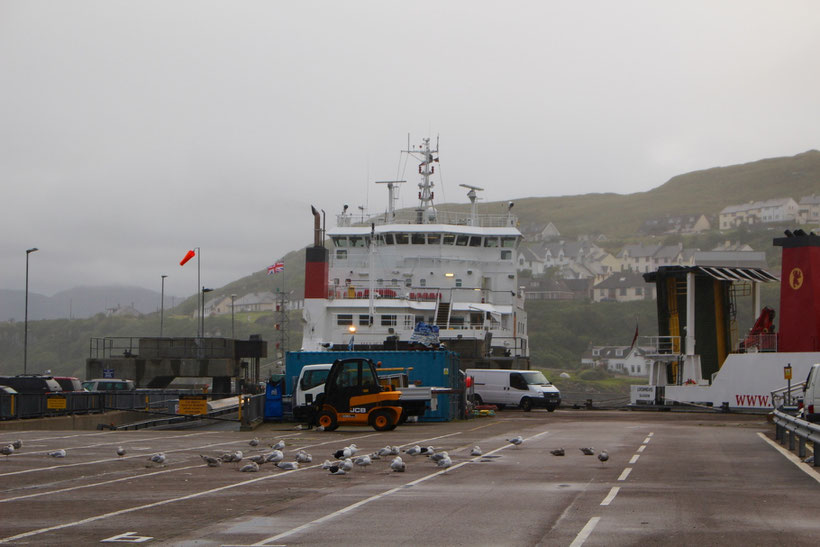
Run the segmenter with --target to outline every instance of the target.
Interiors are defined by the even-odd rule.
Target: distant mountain
[[[28,316],[30,321],[44,319],[87,318],[111,309],[132,307],[142,314],[159,312],[161,293],[140,287],[114,286],[99,286],[97,287],[78,287],[60,292],[50,297],[35,293],[29,292]],[[25,314],[25,291],[0,289],[0,321],[23,321]],[[183,299],[165,295],[165,308],[170,309],[171,305],[180,303]]]

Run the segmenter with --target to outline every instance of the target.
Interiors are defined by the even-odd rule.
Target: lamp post
[[[168,276],[163,274],[161,277],[161,307],[160,330],[160,338],[164,337],[163,336],[164,316],[164,281]]]
[[[31,253],[40,250],[35,247],[26,250],[26,278],[25,301],[24,337],[24,369],[23,373],[27,374],[27,340],[28,308],[29,277],[29,256]]]
[[[205,299],[205,294],[213,291],[213,289],[202,286],[201,291],[201,311],[200,315],[201,319],[201,330],[200,337],[204,337],[204,321]]]
[[[234,303],[237,295],[236,294],[232,294],[230,295],[231,299],[231,313],[232,339],[235,339],[235,327],[234,329],[235,324],[234,317],[235,319],[234,310]]]

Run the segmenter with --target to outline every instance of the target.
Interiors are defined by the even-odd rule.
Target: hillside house
[[[676,265],[684,265],[690,262],[696,249],[684,249],[681,244],[668,246],[658,245],[628,244],[624,246],[616,255],[619,265],[618,270],[623,271],[631,271],[644,273],[657,270],[659,266]]]
[[[744,204],[727,206],[719,213],[719,230],[727,230],[736,228],[742,225],[752,225],[764,223],[797,221],[799,206],[792,198],[779,198],[763,201],[754,201]]]
[[[598,283],[593,286],[593,301],[597,302],[610,301],[624,302],[631,301],[651,299],[656,299],[656,285],[645,281],[640,273],[631,271],[615,272],[606,279]]]
[[[802,224],[811,224],[820,225],[820,196],[814,195],[801,197],[798,206],[798,221]]]
[[[518,262],[517,271],[530,270],[533,275],[540,275],[544,273],[545,269],[545,262],[544,257],[538,255],[538,249],[529,246],[525,247],[522,246],[519,250],[518,257]]]
[[[647,376],[651,361],[646,356],[652,348],[621,346],[594,346],[582,354],[581,366],[602,367],[612,372],[632,376]]]
[[[561,236],[560,232],[552,222],[550,222],[545,225],[542,225],[531,223],[521,229],[523,235],[526,241],[538,242],[541,241],[548,241]]]
[[[701,214],[694,215],[683,215],[677,216],[667,215],[663,217],[650,219],[644,221],[639,229],[640,233],[651,235],[674,234],[691,234],[700,233],[711,229],[711,223],[705,215]]]

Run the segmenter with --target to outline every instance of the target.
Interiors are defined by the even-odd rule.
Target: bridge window
[[[428,234],[427,237],[427,244],[430,245],[436,245],[440,244],[441,240],[441,234]]]
[[[484,247],[492,248],[500,246],[499,245],[499,241],[497,237],[486,237],[484,241]]]
[[[480,247],[482,242],[482,237],[480,236],[470,236],[469,245],[471,247]]]
[[[452,245],[456,242],[456,238],[455,234],[443,234],[443,238],[442,239],[443,245]]]
[[[393,314],[389,315],[382,315],[381,318],[381,325],[384,326],[396,326],[397,324],[397,316]]]
[[[390,233],[383,235],[383,239],[385,244],[389,245],[393,245],[394,243],[394,234]]]
[[[395,234],[395,240],[396,244],[408,244],[409,242],[409,235],[405,233],[397,233],[399,234]]]
[[[337,325],[342,326],[346,326],[353,325],[353,318],[352,314],[337,314]]]
[[[342,260],[347,259],[347,250],[345,249],[337,249],[336,252],[336,259]]]
[[[458,235],[456,239],[456,246],[467,246],[467,245],[469,241],[469,236],[465,235]]]
[[[501,246],[507,248],[515,248],[516,246],[516,238],[514,237],[502,237],[501,240]]]
[[[421,233],[413,233],[411,239],[413,244],[421,244],[421,245],[425,244],[425,234]]]
[[[347,237],[341,237],[337,236],[332,238],[332,240],[334,244],[334,246],[339,247],[346,247],[348,246],[348,242]]]

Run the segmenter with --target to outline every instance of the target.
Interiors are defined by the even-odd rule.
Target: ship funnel
[[[317,247],[322,246],[322,239],[321,220],[321,216],[319,212],[311,205],[311,210],[314,217],[314,246]]]
[[[778,349],[783,352],[811,352],[820,350],[820,236],[799,229],[783,238],[774,239],[774,245],[782,247],[782,263],[780,301],[780,333],[778,343]]]

